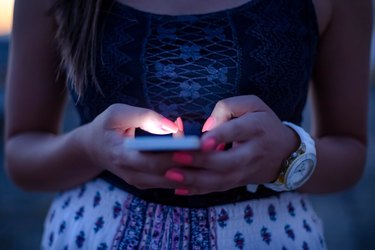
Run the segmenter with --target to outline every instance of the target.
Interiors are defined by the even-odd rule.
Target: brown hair
[[[103,0],[56,0],[51,8],[51,12],[55,17],[57,24],[57,28],[55,38],[60,51],[61,59],[59,73],[65,73],[68,81],[72,86],[79,96],[81,95],[87,86],[93,84],[100,90],[95,74],[97,37],[99,22],[98,22],[100,11],[111,1]]]

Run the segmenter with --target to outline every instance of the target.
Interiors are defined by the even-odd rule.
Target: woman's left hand
[[[298,146],[298,138],[291,129],[285,126],[271,109],[259,98],[253,95],[239,96],[222,100],[217,103],[211,115],[204,124],[202,131],[206,133],[201,137],[203,152],[178,152],[173,156],[175,162],[181,164],[181,168],[170,169],[165,173],[166,178],[180,182],[181,188],[176,189],[175,193],[181,195],[195,195],[228,190],[233,188],[250,184],[261,184],[273,181],[277,178],[283,160],[287,158]],[[223,152],[223,144],[232,143],[232,148]]]

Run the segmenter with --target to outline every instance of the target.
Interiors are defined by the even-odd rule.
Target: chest
[[[172,0],[156,0],[152,1],[144,0],[116,0],[125,5],[130,6],[136,9],[146,12],[158,14],[177,15],[197,14],[208,13],[238,7],[249,2],[249,0],[208,0],[204,1],[198,0],[182,0],[178,1]],[[312,0],[316,14],[320,33],[323,33],[327,26],[331,17],[331,0]]]
[[[173,120],[179,116],[186,120],[191,131],[199,131],[201,124],[210,114],[217,101],[236,95],[256,95],[266,102],[281,119],[298,122],[305,103],[309,76],[313,61],[317,38],[317,30],[313,8],[308,1],[288,1],[255,0],[231,9],[196,15],[164,15],[146,12],[117,2],[103,20],[104,26],[98,51],[98,76],[104,96],[88,91],[86,98],[81,99],[81,106],[87,116],[93,117],[114,102],[144,107],[154,110]]]

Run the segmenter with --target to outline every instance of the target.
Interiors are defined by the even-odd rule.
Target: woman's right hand
[[[140,189],[153,188],[176,188],[176,183],[171,181],[167,181],[164,176],[165,172],[177,164],[172,162],[172,155],[167,153],[160,153],[156,154],[150,153],[142,153],[137,151],[125,150],[124,145],[124,140],[128,137],[134,137],[135,129],[139,128],[153,134],[168,134],[175,133],[179,130],[176,124],[159,114],[151,110],[122,104],[113,104],[86,126],[86,132],[84,138],[84,148],[91,162],[97,167],[102,170],[107,170],[123,179],[128,183]]]
[[[90,123],[79,127],[65,133],[61,133],[60,125],[67,94],[66,80],[63,73],[56,77],[61,60],[59,50],[55,43],[56,29],[56,19],[51,15],[45,15],[52,7],[44,1],[17,1],[15,5],[15,19],[12,32],[12,44],[9,55],[10,60],[9,69],[7,74],[5,132],[5,164],[8,173],[14,183],[25,190],[50,191],[63,190],[74,187],[94,178],[105,169],[112,172],[131,184],[140,188],[157,187],[166,187],[170,184],[163,177],[165,168],[171,165],[167,155],[159,154],[147,154],[136,152],[125,152],[123,145],[124,139],[128,136],[133,136],[136,127],[155,134],[166,134],[177,131],[177,126],[162,116],[152,111],[121,104],[114,104],[102,113]]]

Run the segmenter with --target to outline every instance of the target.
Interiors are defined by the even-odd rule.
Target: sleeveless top
[[[154,14],[138,10],[115,1],[108,11],[101,13],[97,58],[96,73],[102,93],[90,86],[80,98],[71,90],[82,124],[88,123],[112,104],[121,103],[151,109],[172,120],[180,116],[184,122],[185,134],[200,135],[203,124],[212,111],[217,101],[237,95],[255,95],[261,98],[276,114],[282,120],[300,124],[307,96],[308,87],[318,40],[318,27],[314,7],[311,0],[251,0],[241,6],[205,14],[175,16]],[[104,172],[100,177],[130,192],[150,200],[154,197],[158,201],[165,199],[167,204],[174,204],[173,201],[182,199],[181,203],[175,203],[184,207],[185,202],[199,206],[213,205],[252,198],[243,187],[226,192],[213,194],[214,198],[208,195],[184,197],[174,195],[172,190],[155,189],[149,190],[138,190],[108,172]],[[264,195],[259,195],[255,198],[275,194],[266,190]]]

